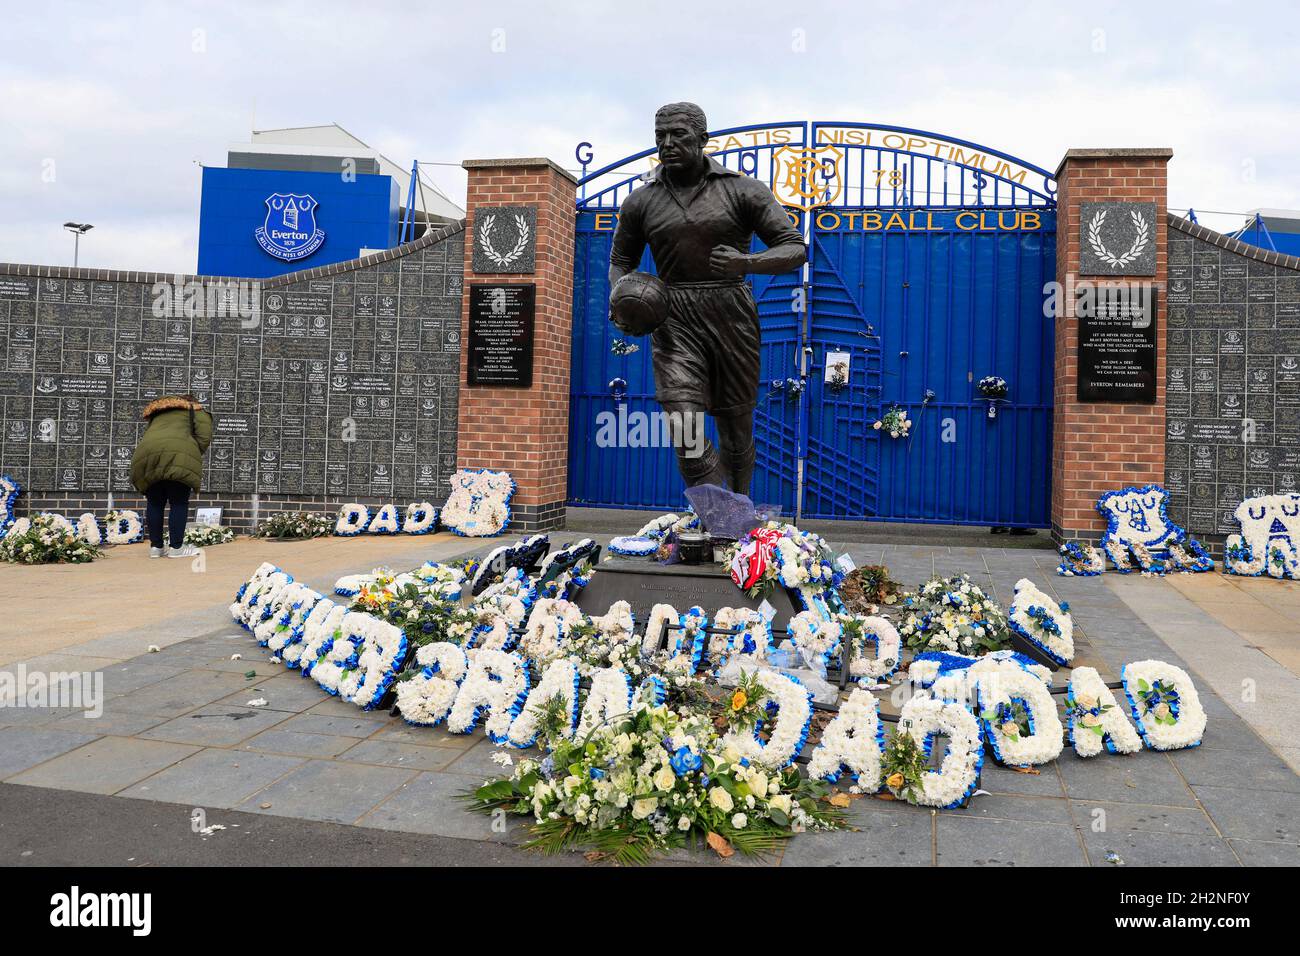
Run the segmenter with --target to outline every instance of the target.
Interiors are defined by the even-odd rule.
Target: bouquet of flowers
[[[229,528],[201,524],[192,526],[185,530],[183,543],[197,547],[207,547],[233,541],[236,536],[234,531]]]
[[[1006,399],[1008,395],[1008,383],[1002,377],[990,375],[980,379],[976,386],[981,398],[997,400]]]
[[[294,512],[286,511],[276,513],[260,524],[254,533],[255,537],[277,540],[293,540],[314,538],[332,534],[334,530],[334,521],[326,514],[307,512]]]
[[[855,568],[846,574],[840,589],[841,596],[847,608],[857,613],[874,614],[880,604],[889,605],[897,603],[902,593],[903,588],[899,583],[890,578],[888,566],[883,565],[869,565]]]
[[[788,588],[815,593],[838,587],[844,576],[832,565],[833,553],[823,538],[813,533],[801,531],[792,525],[771,521],[750,531],[725,553],[724,562],[729,565],[733,582],[752,598],[767,596],[778,583]]]
[[[1009,643],[1009,628],[1004,611],[964,574],[949,578],[933,578],[916,591],[905,595],[902,605],[906,613],[899,631],[907,646],[915,650],[957,652],[971,656],[1004,649]]]
[[[1105,565],[1105,560],[1102,552],[1092,545],[1082,545],[1078,542],[1071,541],[1062,545],[1059,550],[1062,559],[1057,568],[1057,574],[1064,576],[1093,576],[1103,573]]]
[[[499,807],[534,818],[534,838],[525,847],[552,853],[589,845],[598,858],[620,863],[646,863],[654,854],[685,845],[688,839],[701,838],[720,855],[768,853],[790,834],[808,829],[835,829],[845,825],[841,812],[820,801],[827,791],[825,783],[804,779],[795,768],[772,773],[743,758],[739,752],[722,744],[708,718],[639,703],[626,713],[573,740],[559,740],[554,751],[543,760],[521,759],[508,777],[486,783],[471,794],[471,806],[487,813]]]
[[[101,554],[100,549],[78,537],[70,524],[58,515],[39,514],[30,519],[19,519],[0,542],[0,561],[30,565],[57,563],[88,563]]]
[[[885,432],[892,438],[908,437],[912,423],[907,414],[906,410],[895,404],[878,420],[872,426],[874,430]]]

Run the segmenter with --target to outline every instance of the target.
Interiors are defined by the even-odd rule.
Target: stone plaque
[[[471,386],[494,386],[531,387],[533,368],[536,287],[532,284],[471,285],[467,353],[467,384]]]
[[[535,270],[536,242],[536,208],[532,206],[480,206],[475,210],[472,259],[472,271],[477,274],[532,274]]]
[[[129,463],[145,424],[139,415],[146,403],[163,395],[191,392],[214,414],[214,436],[204,463],[203,492],[438,498],[453,468],[457,426],[458,348],[449,355],[442,334],[460,313],[461,294],[447,292],[443,280],[463,270],[464,236],[458,233],[397,260],[312,281],[294,281],[267,288],[254,280],[219,289],[209,278],[174,282],[88,281],[6,276],[0,283],[0,473],[11,474],[31,491],[131,491]],[[416,447],[414,430],[427,403],[433,411]],[[429,323],[437,334],[406,334]]]
[[[1111,289],[1099,288],[1081,289],[1076,306],[1078,321],[1078,399],[1082,402],[1151,403],[1156,402],[1157,316],[1157,289],[1153,284]],[[1184,378],[1171,384],[1175,391],[1186,387]]]
[[[1154,276],[1156,271],[1156,231],[1158,226],[1155,203],[1112,202],[1082,202],[1081,207],[1080,275],[1125,275]]]

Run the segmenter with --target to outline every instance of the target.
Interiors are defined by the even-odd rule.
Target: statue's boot
[[[711,442],[706,441],[703,453],[695,457],[688,457],[679,451],[678,458],[679,469],[687,486],[692,487],[705,484],[723,485],[727,478],[727,472],[722,463],[720,455]]]
[[[756,458],[756,449],[752,440],[742,453],[727,451],[729,488],[735,493],[748,496]]]

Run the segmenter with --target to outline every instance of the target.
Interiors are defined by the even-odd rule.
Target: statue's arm
[[[807,251],[801,233],[791,222],[785,210],[764,186],[750,193],[752,205],[754,231],[768,248],[758,252],[742,253],[725,246],[718,246],[712,252],[710,260],[715,272],[725,275],[767,274],[773,275],[786,273],[802,266],[807,261]]]
[[[641,227],[641,218],[638,211],[638,206],[630,196],[619,215],[612,242],[608,277],[611,290],[616,282],[626,274],[636,269],[643,257],[647,242]]]

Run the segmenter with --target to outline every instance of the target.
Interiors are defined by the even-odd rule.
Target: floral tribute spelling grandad
[[[1000,646],[1009,623],[994,603],[964,576],[933,580],[903,602],[904,629],[915,645],[908,675],[915,688],[893,733],[885,736],[875,691],[903,664],[903,636],[887,619],[834,611],[833,585],[825,584],[821,607],[796,613],[784,633],[791,643],[775,651],[770,619],[751,608],[654,605],[642,632],[628,602],[616,602],[603,614],[590,614],[571,600],[594,572],[585,568],[598,546],[585,539],[554,552],[533,574],[522,560],[487,578],[477,573],[490,560],[477,558],[400,572],[385,568],[339,580],[340,599],[319,594],[267,563],[237,593],[231,615],[284,664],[361,708],[387,707],[390,700],[408,723],[486,735],[503,749],[492,757],[503,771],[468,796],[476,810],[504,809],[532,818],[533,847],[548,850],[591,848],[595,858],[631,862],[700,839],[721,854],[767,851],[800,830],[842,826],[843,794],[831,801],[828,786],[848,771],[853,791],[938,808],[964,805],[977,790],[985,748],[1000,762],[1025,769],[1056,759],[1066,738],[1047,668]],[[1171,748],[1198,743],[1204,725],[1195,690],[1184,671],[1146,660],[1124,668],[1125,687],[1146,747]],[[1079,753],[1131,752],[1136,734],[1095,672],[1079,668],[1064,709],[1071,741]],[[833,557],[816,542],[775,526],[768,545],[771,586],[807,585]],[[858,685],[831,699],[834,717],[817,731],[813,719],[813,678],[791,670],[791,646],[803,662],[819,665],[845,660]],[[1047,621],[1069,621],[1065,610],[1022,581],[1012,613],[1042,627],[1063,654]],[[531,553],[532,538],[499,551]],[[783,573],[799,566],[809,577],[785,579]],[[782,561],[781,541],[795,549]]]
[[[510,501],[515,490],[515,484],[508,472],[483,469],[460,469],[450,478],[452,492],[442,512],[442,524],[458,535],[473,537],[492,536],[503,533],[510,521]]]
[[[1234,513],[1242,531],[1227,538],[1225,553],[1225,568],[1231,574],[1269,577],[1294,580],[1300,578],[1300,494],[1280,494],[1247,498],[1237,508]]]

